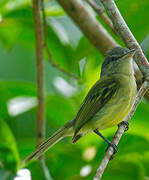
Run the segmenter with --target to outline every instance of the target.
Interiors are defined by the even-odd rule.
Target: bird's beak
[[[134,55],[136,51],[136,49],[133,49],[131,50],[122,57],[123,58],[132,58]]]

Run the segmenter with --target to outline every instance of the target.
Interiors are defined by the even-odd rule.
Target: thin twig
[[[97,20],[92,14],[83,2],[82,0],[57,0],[59,3],[66,11],[69,15],[76,23],[80,28],[82,31],[95,47],[104,55],[108,49],[114,46],[117,46],[117,44],[113,38]]]
[[[37,75],[37,94],[38,98],[37,115],[37,124],[36,122],[37,127],[36,130],[37,138],[36,142],[37,146],[43,142],[45,137],[45,90],[44,73],[44,67],[43,50],[43,34],[42,23],[40,13],[40,4],[39,0],[33,0],[33,12],[35,31],[36,51],[36,57]]]
[[[131,110],[129,114],[125,119],[124,121],[129,122],[131,118],[136,110],[137,107],[141,101],[144,95],[149,87],[149,82],[147,81],[145,81],[139,91],[136,98],[134,105],[133,105]],[[101,164],[100,164],[98,169],[97,170],[96,174],[95,179],[100,180],[107,165],[109,161],[113,155],[113,148],[109,147],[106,152],[104,158],[102,160]],[[118,145],[119,142],[125,130],[125,125],[120,125],[117,131],[114,136],[112,143],[115,143],[113,144]]]
[[[52,180],[52,178],[50,174],[49,170],[45,162],[45,159],[41,159],[40,164],[41,162],[41,166],[43,170],[44,174],[46,180]]]
[[[59,65],[55,63],[52,59],[52,55],[47,45],[46,48],[46,49],[49,61],[52,66],[58,69],[65,74],[73,78],[73,79],[77,79],[76,80],[81,82],[81,78],[80,78],[69,72],[64,69]]]
[[[48,46],[47,39],[47,29],[46,16],[44,7],[43,0],[41,0],[41,10],[42,14],[43,26],[43,30],[44,46],[48,56],[48,59],[51,65],[59,70],[65,74],[73,78],[78,81],[81,81],[81,79],[73,74],[69,72],[64,69],[59,65],[54,62],[52,56],[52,55]]]
[[[42,21],[43,27],[43,46],[46,47],[47,43],[47,30],[46,17],[44,6],[44,0],[41,0],[41,7],[40,5],[42,14],[42,19],[43,23]]]
[[[117,35],[115,30],[113,26],[113,24],[109,18],[101,7],[102,6],[97,5],[93,0],[86,0],[88,3],[95,11],[99,16],[106,24],[114,33],[115,34]]]

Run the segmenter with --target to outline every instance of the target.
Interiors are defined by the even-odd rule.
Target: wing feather
[[[106,79],[108,80],[99,81],[93,86],[87,95],[78,112],[75,119],[75,130],[74,137],[76,136],[79,131],[82,127],[83,126],[91,119],[92,119],[97,112],[112,98],[115,96],[118,90],[119,84],[117,81],[110,78]]]

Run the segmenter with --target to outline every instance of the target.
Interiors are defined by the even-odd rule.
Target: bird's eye
[[[119,56],[111,56],[111,60],[109,61],[116,61],[121,57]]]
[[[116,59],[116,57],[111,57],[111,61],[115,61]]]

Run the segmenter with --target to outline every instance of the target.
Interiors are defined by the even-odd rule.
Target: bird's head
[[[131,60],[134,55],[136,50],[134,49],[130,50],[126,48],[120,47],[118,46],[113,48],[108,51],[106,56],[102,65],[102,68],[101,75],[105,75],[106,72],[106,74],[115,73],[122,73],[120,72],[130,73],[130,72],[132,69],[132,64]]]

